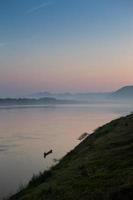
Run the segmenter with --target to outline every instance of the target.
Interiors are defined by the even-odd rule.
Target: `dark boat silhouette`
[[[86,138],[89,134],[86,132],[82,134],[78,139],[78,140],[82,140]]]
[[[47,152],[44,152],[44,158],[46,158],[49,154],[53,153],[53,150],[51,150]]]

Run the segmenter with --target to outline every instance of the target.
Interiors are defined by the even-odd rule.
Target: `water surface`
[[[46,169],[50,166],[54,164],[53,159],[59,159],[63,156],[78,144],[77,138],[84,132],[92,133],[94,129],[113,119],[127,114],[132,111],[132,105],[126,104],[108,104],[102,104],[76,105],[68,105],[45,107],[16,107],[0,108],[0,199],[4,196],[14,193],[23,184],[25,184],[29,181],[33,174],[38,174],[38,172]],[[53,149],[53,153],[47,159],[43,159],[43,152],[51,149]]]

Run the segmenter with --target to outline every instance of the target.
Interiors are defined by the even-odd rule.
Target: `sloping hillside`
[[[44,173],[37,177],[34,177],[26,188],[17,194],[11,197],[10,200],[132,200],[133,198],[133,114],[113,121],[99,128],[79,145],[62,159],[59,164],[58,164],[50,170]]]

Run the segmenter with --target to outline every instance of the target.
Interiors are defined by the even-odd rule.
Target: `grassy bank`
[[[69,153],[54,167],[47,171],[32,179],[27,187],[15,195],[10,198],[10,200],[129,200],[133,199],[133,114],[113,121],[97,129],[93,134],[89,136],[79,145],[73,150]]]

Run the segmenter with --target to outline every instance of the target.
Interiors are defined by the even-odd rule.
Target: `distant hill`
[[[59,104],[68,103],[87,103],[102,102],[112,100],[114,100],[121,99],[119,100],[130,99],[128,100],[133,99],[133,86],[126,86],[121,88],[116,91],[112,92],[86,92],[72,93],[68,92],[60,93],[54,93],[46,91],[42,92],[38,92],[30,95],[27,95],[23,98],[0,98],[0,105],[3,104],[9,103],[12,104],[16,103],[19,104],[36,104],[55,103]]]
[[[82,142],[73,150],[69,153],[54,167],[50,170],[43,173],[38,176],[34,176],[27,186],[15,195],[10,198],[10,200],[73,200],[129,200],[133,199],[133,114],[113,121],[97,129],[94,133],[89,136]]]
[[[43,98],[47,97],[61,99],[73,99],[73,94],[71,93],[54,93],[46,91],[42,92],[40,92],[34,93],[28,96],[30,98]]]
[[[96,100],[97,102],[99,101],[118,100],[116,99],[124,100],[133,99],[133,87],[132,85],[130,86],[125,86],[121,88],[116,91],[112,92],[100,92],[102,93],[95,92],[77,93],[68,93],[70,92],[64,93],[59,93],[43,92],[35,93],[30,97],[38,98],[47,97],[60,99],[75,100],[86,100],[95,102]]]
[[[103,93],[92,92],[80,93],[72,93],[68,92],[62,93],[55,93],[49,92],[43,91],[45,92],[39,92],[32,94],[27,97],[32,98],[40,98],[44,97],[42,98],[47,97],[61,99],[67,99],[71,100],[69,99],[73,100],[71,99],[75,100],[79,99],[80,100],[91,100],[95,99],[100,100],[107,98],[109,93],[105,93],[107,92]]]
[[[123,87],[116,91],[111,94],[111,97],[116,98],[128,99],[133,98],[133,86],[126,86],[124,87]]]

